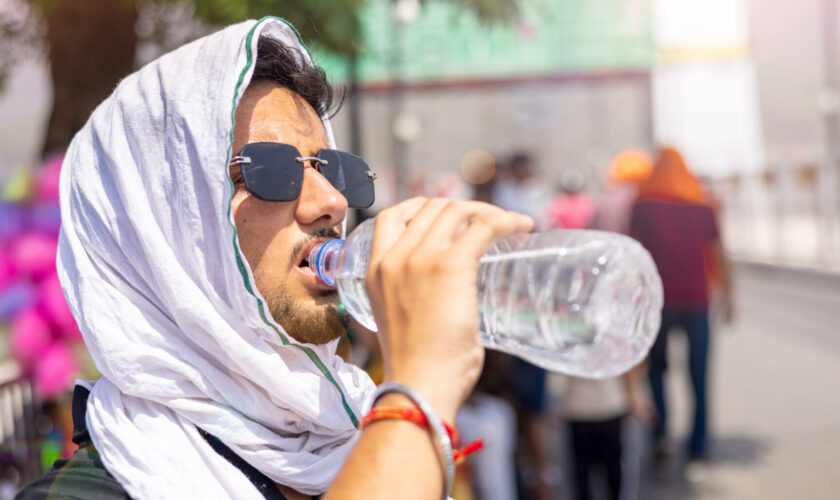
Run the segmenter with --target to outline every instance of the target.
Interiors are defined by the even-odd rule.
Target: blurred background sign
[[[490,25],[482,22],[476,13],[456,3],[437,0],[416,3],[417,7],[403,7],[401,11],[410,13],[400,17],[400,1],[380,0],[372,0],[361,13],[363,40],[359,61],[359,79],[363,84],[386,83],[393,79],[394,23],[404,23],[401,33],[403,58],[401,78],[407,82],[424,82],[447,79],[516,77],[551,74],[556,72],[612,69],[646,69],[652,65],[655,55],[651,27],[651,10],[648,0],[589,0],[585,2],[570,0],[537,0],[519,3],[519,13],[515,19],[498,20]],[[344,70],[345,60],[328,54],[320,54],[318,59],[337,80],[346,78]]]

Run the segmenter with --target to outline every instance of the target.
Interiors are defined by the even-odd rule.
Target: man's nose
[[[316,225],[320,228],[327,228],[335,226],[343,221],[348,207],[347,200],[333,185],[314,168],[305,168],[304,175],[296,216],[298,223],[305,226]]]

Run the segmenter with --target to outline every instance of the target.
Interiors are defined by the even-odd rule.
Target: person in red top
[[[591,227],[597,210],[595,202],[586,194],[582,191],[584,183],[582,174],[576,170],[567,170],[561,182],[559,194],[553,198],[548,207],[546,215],[548,227],[552,229],[585,229]]]
[[[693,426],[688,445],[689,461],[704,459],[707,452],[707,372],[709,341],[709,284],[704,257],[709,255],[721,276],[726,317],[731,312],[728,273],[719,234],[717,220],[698,179],[689,171],[681,154],[673,148],[663,148],[660,153],[651,176],[640,186],[639,194],[631,215],[630,234],[651,253],[663,282],[664,302],[661,327],[656,341],[649,355],[649,379],[655,405],[659,416],[653,430],[657,453],[661,457],[666,451],[666,435],[667,413],[663,380],[667,365],[666,358],[668,333],[675,327],[680,327],[686,331],[688,337],[690,373],[694,398]]]

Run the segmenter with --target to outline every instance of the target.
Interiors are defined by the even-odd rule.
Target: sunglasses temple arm
[[[251,157],[233,156],[230,161],[230,165],[235,165],[250,164],[251,162]]]

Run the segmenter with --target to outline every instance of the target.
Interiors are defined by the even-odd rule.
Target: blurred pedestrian
[[[598,197],[597,211],[595,216],[594,227],[600,230],[629,234],[630,220],[632,209],[638,195],[639,187],[650,175],[653,168],[653,161],[647,153],[641,150],[627,150],[616,156],[611,163],[604,180],[604,189]]]
[[[483,370],[474,390],[461,409],[456,422],[465,443],[481,438],[485,440],[481,452],[472,457],[469,463],[473,493],[478,500],[512,500],[517,498],[516,468],[515,457],[517,445],[517,418],[515,409],[508,399],[510,395],[510,382],[513,357],[507,354],[496,351],[486,351]]]
[[[596,211],[596,205],[592,198],[583,192],[584,184],[583,174],[577,170],[571,169],[565,171],[562,176],[558,194],[550,202],[547,209],[545,226],[549,229],[583,229],[591,227]]]
[[[724,285],[726,310],[731,311],[729,275],[720,239],[717,220],[698,179],[689,171],[681,154],[674,148],[663,148],[660,153],[651,176],[642,184],[632,213],[630,227],[631,235],[642,243],[652,255],[663,282],[664,302],[661,327],[656,341],[649,355],[649,381],[658,416],[653,431],[655,457],[663,458],[670,453],[666,440],[667,410],[664,377],[667,366],[667,342],[671,330],[676,327],[684,329],[688,337],[689,367],[694,403],[693,424],[687,450],[689,463],[706,459],[708,442],[707,415],[707,391],[709,339],[709,293],[704,256],[707,251]]]
[[[496,351],[487,351],[481,375],[472,394],[465,403],[456,419],[463,439],[468,442],[483,436],[484,448],[470,460],[469,468],[473,493],[478,500],[511,500],[517,498],[516,452],[518,447],[518,422],[517,411],[511,401],[515,399],[513,386],[515,357]],[[473,186],[473,200],[493,203],[497,180],[495,160],[489,155],[474,155],[465,177]]]
[[[612,500],[637,498],[638,471],[637,467],[624,467],[627,450],[622,446],[628,416],[632,415],[641,422],[646,422],[652,417],[652,409],[642,381],[645,371],[644,366],[638,366],[623,376],[600,379],[588,379],[569,377],[565,396],[563,400],[563,413],[568,424],[574,475],[575,498],[579,500],[591,499],[593,473],[600,469],[604,476],[607,495]],[[638,460],[630,460],[634,465]]]
[[[528,215],[537,220],[544,212],[548,197],[548,193],[536,172],[533,159],[528,153],[518,152],[511,156],[508,162],[501,171],[492,192],[493,203],[507,210],[516,211]]]
[[[527,496],[541,498],[549,498],[548,485],[545,479],[548,470],[544,436],[546,432],[546,370],[516,358],[513,364],[512,389],[517,413],[521,440],[518,447],[521,455],[520,470]],[[538,221],[545,212],[548,194],[536,174],[533,157],[524,152],[518,152],[512,155],[506,166],[502,169],[493,191],[493,203],[505,209],[525,213]]]
[[[473,200],[488,203],[493,203],[496,189],[501,173],[497,171],[497,167],[495,157],[489,154],[473,154],[468,157],[469,161],[462,161],[462,176],[473,189],[472,196]]]
[[[627,452],[638,454],[638,450],[629,450],[622,446],[627,428],[627,417],[632,414],[638,421],[647,422],[653,416],[650,399],[642,383],[646,370],[645,364],[641,364],[623,376],[594,380],[570,377],[563,403],[563,413],[568,423],[574,474],[575,499],[584,500],[591,498],[593,472],[602,468],[607,494],[610,499],[631,499],[637,497],[638,467],[625,467],[627,463],[636,464],[638,459],[627,460]],[[650,174],[652,162],[645,152],[634,150],[618,156],[611,165],[606,178],[606,188],[596,208],[594,202],[588,218],[580,217],[576,221],[580,228],[588,227],[627,234],[633,204],[638,193],[638,183]]]
[[[513,397],[517,411],[521,439],[518,448],[521,460],[520,469],[523,490],[522,495],[526,498],[534,498],[540,500],[551,498],[549,480],[552,470],[549,466],[549,455],[548,444],[545,438],[548,433],[548,409],[546,389],[547,371],[519,358],[514,358],[512,383]]]

